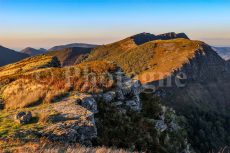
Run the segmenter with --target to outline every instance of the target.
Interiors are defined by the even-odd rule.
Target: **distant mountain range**
[[[22,53],[29,54],[27,55],[33,56],[41,54],[44,54],[47,50],[43,48],[38,49],[30,48],[32,47],[28,47],[20,51]]]
[[[16,62],[28,57],[30,56],[28,55],[23,53],[17,52],[15,51],[2,46],[0,46],[0,66],[4,66],[4,65]]]
[[[30,56],[34,56],[42,54],[46,54],[54,56],[57,56],[61,62],[61,63],[63,66],[76,64],[85,59],[92,49],[98,46],[99,45],[88,44],[78,43],[74,43],[72,44],[62,45],[53,47],[48,50],[47,50],[43,48],[37,49],[30,47],[28,47],[24,49],[19,52],[13,50],[2,46],[0,46],[0,66],[2,66],[16,62],[21,60]],[[52,50],[52,54],[51,52]]]
[[[230,47],[213,47],[213,48],[223,59],[228,60],[230,59]]]
[[[48,51],[57,51],[67,48],[79,47],[80,48],[92,48],[90,49],[97,47],[98,45],[91,44],[77,43],[73,43],[71,44],[56,46],[55,46],[49,49]]]

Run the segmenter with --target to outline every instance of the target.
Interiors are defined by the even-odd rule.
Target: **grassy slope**
[[[82,146],[78,144],[74,145],[59,144],[48,142],[43,141],[39,142],[29,142],[29,143],[12,140],[13,141],[8,142],[0,141],[0,150],[1,152],[20,153],[32,153],[30,152],[37,153],[45,152],[52,153],[61,153],[59,152],[66,153],[131,153],[131,151],[127,151],[122,149],[111,148],[101,147],[88,147]]]
[[[138,47],[137,46],[134,41],[133,39],[129,38],[122,40],[121,41],[106,45],[100,46],[94,49],[93,50],[89,56],[88,60],[92,61],[93,60],[105,59],[106,58],[115,57],[128,50],[132,48]]]
[[[87,62],[74,66],[70,67],[58,68],[53,67],[52,63],[53,57],[42,55],[23,60],[17,63],[6,66],[1,68],[0,79],[0,94],[5,104],[5,108],[13,109],[26,107],[39,104],[43,102],[50,102],[57,97],[64,95],[71,91],[88,92],[88,93],[95,92],[101,92],[104,90],[110,89],[116,83],[110,78],[109,73],[113,73],[118,67],[112,63],[106,62],[105,61]]]
[[[198,48],[199,49],[202,42],[197,41],[193,41],[185,39],[161,40],[152,41],[138,46],[131,39],[127,39],[116,43],[101,47],[95,49],[89,56],[88,60],[92,60],[103,59],[110,60],[115,62],[124,69],[125,72],[129,74],[139,75],[141,81],[144,83],[162,79],[171,74],[175,70],[179,68],[184,64],[187,63],[190,58],[193,58]],[[149,74],[150,78],[147,77]]]
[[[11,64],[1,67],[0,68],[0,78],[3,78],[9,76],[11,77],[23,73],[33,70],[46,67],[58,66],[58,62],[51,56],[39,55],[40,56],[30,57],[32,58],[27,58],[16,63]],[[55,62],[57,63],[52,63]]]

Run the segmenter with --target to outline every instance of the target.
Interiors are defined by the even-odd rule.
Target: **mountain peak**
[[[170,33],[161,34],[157,36],[162,37],[162,39],[173,39],[180,38],[189,39],[189,38],[185,33],[181,33],[169,32]]]
[[[144,32],[139,34],[138,34],[131,37],[137,45],[140,45],[150,41],[157,40],[167,40],[179,38],[189,39],[189,37],[184,33],[179,33],[171,32],[158,35],[156,35],[149,33]]]
[[[92,48],[90,49],[97,47],[98,45],[93,44],[79,43],[74,43],[70,44],[62,45],[51,47],[53,48],[48,49],[48,51],[57,51],[62,49],[74,47],[87,48]]]

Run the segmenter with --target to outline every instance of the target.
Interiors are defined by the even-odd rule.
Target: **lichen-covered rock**
[[[130,109],[134,110],[135,111],[140,111],[141,109],[140,102],[138,101],[133,100],[129,100],[125,102],[126,106]]]
[[[94,113],[97,113],[98,112],[97,107],[97,103],[92,95],[86,94],[78,94],[77,97],[78,97],[76,102],[81,105],[81,106]]]
[[[96,101],[102,101],[118,108],[118,112],[121,109],[131,109],[134,111],[140,111],[142,106],[141,107],[141,103],[139,95],[142,90],[142,86],[139,80],[134,80],[124,75],[124,73],[120,70],[118,70],[117,75],[117,83],[115,87],[109,91],[108,91],[104,93],[94,94],[93,97],[94,97]]]
[[[116,99],[119,100],[125,100],[125,97],[121,89],[117,89],[116,94]]]
[[[104,94],[103,95],[103,101],[107,103],[109,103],[114,100],[116,96],[116,92],[114,91],[110,91]]]
[[[53,141],[70,142],[76,142],[84,144],[86,142],[88,142],[97,137],[97,133],[95,130],[95,128],[92,120],[84,120],[78,119],[80,120],[76,120],[61,122],[57,123],[50,126],[44,130],[42,135],[46,137],[50,140]]]
[[[160,132],[164,132],[168,127],[164,121],[162,120],[157,120],[155,125],[156,129],[160,131]]]
[[[0,98],[0,110],[3,110],[4,108],[4,103]]]
[[[21,124],[27,124],[31,121],[32,117],[32,113],[30,111],[28,112],[20,112],[15,115],[15,121]]]
[[[65,99],[60,102],[50,105],[49,108],[45,108],[48,110],[51,110],[56,112],[57,116],[56,117],[58,120],[44,129],[40,131],[40,132],[42,136],[47,138],[52,141],[67,142],[79,143],[87,145],[91,145],[91,141],[95,138],[97,137],[97,130],[95,124],[94,117],[94,113],[78,104],[82,101],[82,104],[89,102],[88,104],[92,102],[92,97],[84,95],[79,95],[75,97],[69,97]],[[82,99],[78,100],[80,96]]]

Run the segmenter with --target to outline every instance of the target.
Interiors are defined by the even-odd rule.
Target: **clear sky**
[[[102,44],[109,43],[137,33],[146,32],[157,34],[168,32],[184,32],[188,34],[190,38],[202,40],[212,45],[223,46],[230,46],[230,0],[0,0],[0,45],[19,50],[28,46],[38,48],[42,47],[47,48],[60,44],[79,42]]]

